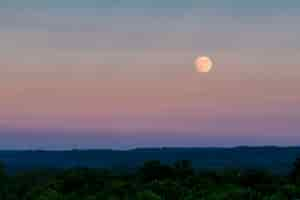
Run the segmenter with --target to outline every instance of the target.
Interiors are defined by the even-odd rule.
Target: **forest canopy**
[[[147,161],[136,171],[127,173],[104,169],[81,168],[33,170],[11,174],[7,174],[4,165],[0,163],[0,199],[3,200],[203,200],[284,200],[300,198],[300,159],[297,158],[291,171],[288,175],[280,175],[262,170],[238,170],[234,169],[214,170],[197,170],[192,167],[192,163],[187,160],[180,160],[170,165],[164,164],[157,160]]]

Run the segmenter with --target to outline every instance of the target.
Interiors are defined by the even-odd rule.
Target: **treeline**
[[[191,162],[186,160],[178,161],[171,165],[167,165],[163,164],[159,161],[151,161],[145,162],[143,166],[133,173],[123,173],[102,169],[93,169],[83,168],[69,169],[35,170],[9,175],[6,173],[4,165],[0,164],[0,200],[287,200],[300,199],[300,159],[297,159],[289,175],[275,175],[266,171],[256,170],[238,170],[198,171],[193,168]]]

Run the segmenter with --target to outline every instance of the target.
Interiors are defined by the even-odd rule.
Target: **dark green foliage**
[[[5,186],[6,184],[6,180],[5,171],[4,164],[0,162],[0,200],[4,198],[5,188],[6,190]]]
[[[0,184],[4,182],[6,177],[5,173],[5,169],[4,165],[0,160]]]
[[[276,175],[269,172],[258,170],[235,170],[195,171],[192,167],[192,162],[185,160],[181,160],[177,161],[172,165],[163,164],[159,161],[147,161],[137,172],[129,174],[121,173],[119,171],[112,171],[97,169],[78,168],[59,170],[35,170],[7,176],[2,164],[0,168],[0,200],[287,200],[300,198],[300,188],[297,181],[299,177],[299,158],[295,164],[290,176]]]
[[[193,169],[191,161],[187,160],[178,160],[180,161],[176,161],[174,165],[174,169],[176,176],[182,179],[183,178],[189,177],[194,175],[194,169]]]
[[[142,191],[144,192],[139,192],[137,195],[137,200],[161,200],[161,197],[154,193],[150,191]]]
[[[157,160],[153,160],[155,161],[148,161],[144,163],[143,167],[141,167],[139,171],[142,179],[147,182],[156,180],[161,179],[171,178],[173,175],[173,171],[171,167],[170,166],[161,164],[161,162]]]

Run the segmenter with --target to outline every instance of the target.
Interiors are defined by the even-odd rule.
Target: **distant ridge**
[[[295,159],[300,156],[300,147],[291,147],[269,146],[258,147],[240,146],[231,148],[223,147],[172,147],[150,148],[138,148],[126,150],[98,149],[91,149],[83,150],[77,149],[60,151],[38,150],[6,150],[0,151],[0,161],[4,162],[8,170],[13,172],[15,171],[42,168],[63,168],[80,167],[103,168],[126,170],[133,170],[142,165],[144,161],[151,160],[159,160],[165,163],[172,163],[178,160],[191,160],[195,168],[204,169],[213,169],[236,168],[246,169],[255,168],[271,170],[276,173],[287,173],[290,169]]]

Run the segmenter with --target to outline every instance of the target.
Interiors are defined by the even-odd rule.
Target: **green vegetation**
[[[297,159],[289,175],[275,175],[266,171],[254,170],[235,170],[197,171],[192,168],[191,162],[184,160],[178,161],[171,165],[162,164],[160,161],[148,161],[136,171],[131,173],[123,173],[100,169],[77,168],[72,169],[48,170],[36,170],[10,175],[6,175],[4,166],[0,164],[0,199],[3,200],[287,200],[300,198],[300,159]]]

